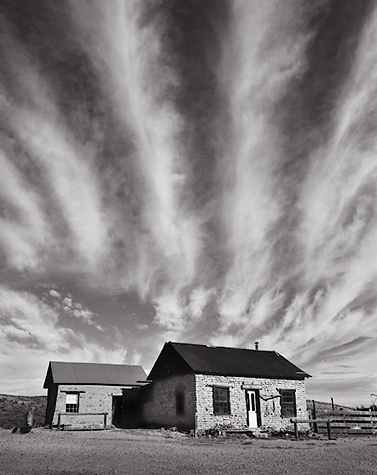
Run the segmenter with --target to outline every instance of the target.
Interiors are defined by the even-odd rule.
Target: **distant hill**
[[[47,396],[19,396],[0,394],[0,427],[8,429],[13,428],[17,425],[23,425],[25,422],[25,417],[31,407],[35,407],[34,416],[34,427],[41,426],[44,424],[47,400]]]
[[[314,401],[316,409],[316,412],[322,412],[328,410],[332,410],[332,405],[330,402],[326,402],[318,401]],[[355,408],[347,406],[336,404],[334,404],[334,410],[354,410]],[[313,407],[313,400],[307,400],[307,409],[311,411],[312,411]]]

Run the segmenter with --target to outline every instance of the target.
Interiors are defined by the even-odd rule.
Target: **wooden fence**
[[[354,435],[377,435],[377,412],[373,411],[329,410],[323,410],[319,411],[313,411],[311,419],[300,419],[294,418],[290,421],[294,423],[296,438],[298,435],[298,423],[308,423],[313,432],[321,434],[327,434],[330,439],[332,434],[333,436]]]
[[[330,422],[331,432],[334,436],[339,435],[377,435],[377,412],[367,411],[351,411],[329,410],[317,412],[317,416],[322,419],[328,419]],[[327,427],[326,422],[318,422],[317,427],[318,433],[327,433]]]
[[[289,419],[294,425],[295,437],[299,438],[298,424],[303,423],[308,423],[313,431],[317,433],[324,434],[326,433],[330,440],[333,436],[358,435],[377,435],[377,412],[357,411],[323,411],[320,418],[301,419],[295,418]]]

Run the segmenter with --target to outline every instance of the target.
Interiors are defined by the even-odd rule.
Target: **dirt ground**
[[[211,438],[201,437],[196,439],[179,433],[162,430],[115,430],[82,432],[62,431],[39,428],[33,430],[28,434],[12,434],[10,430],[0,430],[0,471],[1,475],[26,474],[74,475],[105,474],[165,474],[256,474],[260,475],[281,474],[314,474],[318,475],[377,474],[377,437],[348,438],[332,440],[256,439],[244,437],[234,438]]]

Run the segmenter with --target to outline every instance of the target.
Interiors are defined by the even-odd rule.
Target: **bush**
[[[205,435],[207,436],[216,437],[225,435],[225,431],[234,429],[234,428],[231,424],[227,424],[223,423],[221,424],[217,424],[211,428],[205,430]]]

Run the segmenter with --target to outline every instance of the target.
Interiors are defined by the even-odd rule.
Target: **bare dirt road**
[[[260,475],[281,474],[301,475],[306,474],[322,475],[377,474],[377,437],[370,437],[339,439],[331,441],[325,440],[258,439],[246,438],[229,439],[225,438],[209,439],[204,437],[196,439],[178,433],[167,431],[129,430],[114,430],[90,432],[62,432],[42,428],[33,430],[28,434],[13,434],[8,430],[0,430],[0,475],[23,474],[77,475],[102,474],[139,474],[228,474],[256,474]]]

